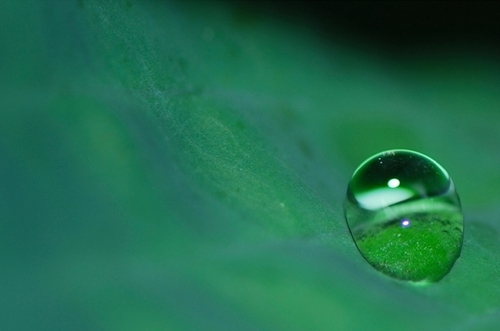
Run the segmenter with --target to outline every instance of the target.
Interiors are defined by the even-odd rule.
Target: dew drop
[[[420,153],[408,150],[390,150],[375,155],[369,158],[358,167],[350,180],[344,205],[346,220],[352,236],[360,253],[374,268],[387,275],[397,279],[415,282],[432,282],[439,281],[450,271],[460,254],[463,240],[463,217],[459,197],[453,182],[444,168],[430,158]]]

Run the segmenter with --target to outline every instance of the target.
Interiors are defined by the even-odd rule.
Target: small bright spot
[[[390,188],[395,188],[399,186],[400,185],[400,181],[396,178],[392,178],[394,179],[390,179],[387,184]]]
[[[404,219],[403,221],[402,219],[401,226],[406,228],[407,227],[410,225],[410,221],[408,219]]]
[[[284,208],[285,206],[285,204],[283,203],[281,203],[279,204],[281,208]]]

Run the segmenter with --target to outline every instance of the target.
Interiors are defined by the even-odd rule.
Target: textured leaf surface
[[[6,329],[137,330],[248,330],[415,329],[465,330],[492,329],[500,322],[500,208],[500,155],[497,151],[500,138],[500,65],[479,56],[395,58],[355,50],[323,39],[301,26],[247,11],[223,2],[113,1],[27,1],[4,1],[0,6],[1,33],[0,126],[0,243],[3,279],[0,300]],[[366,157],[389,148],[411,148],[429,155],[448,169],[461,194],[465,217],[465,239],[462,254],[451,273],[440,282],[423,288],[393,281],[373,270],[356,251],[340,210],[350,173]]]

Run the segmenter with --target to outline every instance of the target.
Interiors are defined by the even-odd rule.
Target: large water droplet
[[[444,168],[427,156],[410,150],[391,150],[374,155],[362,163],[355,171],[350,181],[344,206],[345,215],[350,231],[358,249],[365,259],[375,268],[385,274],[398,279],[419,282],[427,282],[438,281],[448,273],[460,254],[463,240],[463,217],[459,198],[453,182]]]

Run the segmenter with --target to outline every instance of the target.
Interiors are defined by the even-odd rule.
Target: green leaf
[[[475,55],[403,58],[363,51],[323,38],[306,27],[259,13],[245,11],[230,2],[184,1],[25,1],[5,1],[1,3],[0,102],[0,246],[3,278],[1,307],[5,329],[138,330],[298,330],[365,329],[404,330],[438,329],[463,330],[493,329],[500,321],[500,254],[499,230],[500,156],[497,152],[500,97],[498,93],[500,68],[496,61]],[[343,218],[342,204],[349,176],[365,157],[390,148],[412,148],[433,157],[449,171],[460,192],[465,213],[465,239],[461,258],[446,278],[424,288],[396,281],[377,273],[357,252]]]

